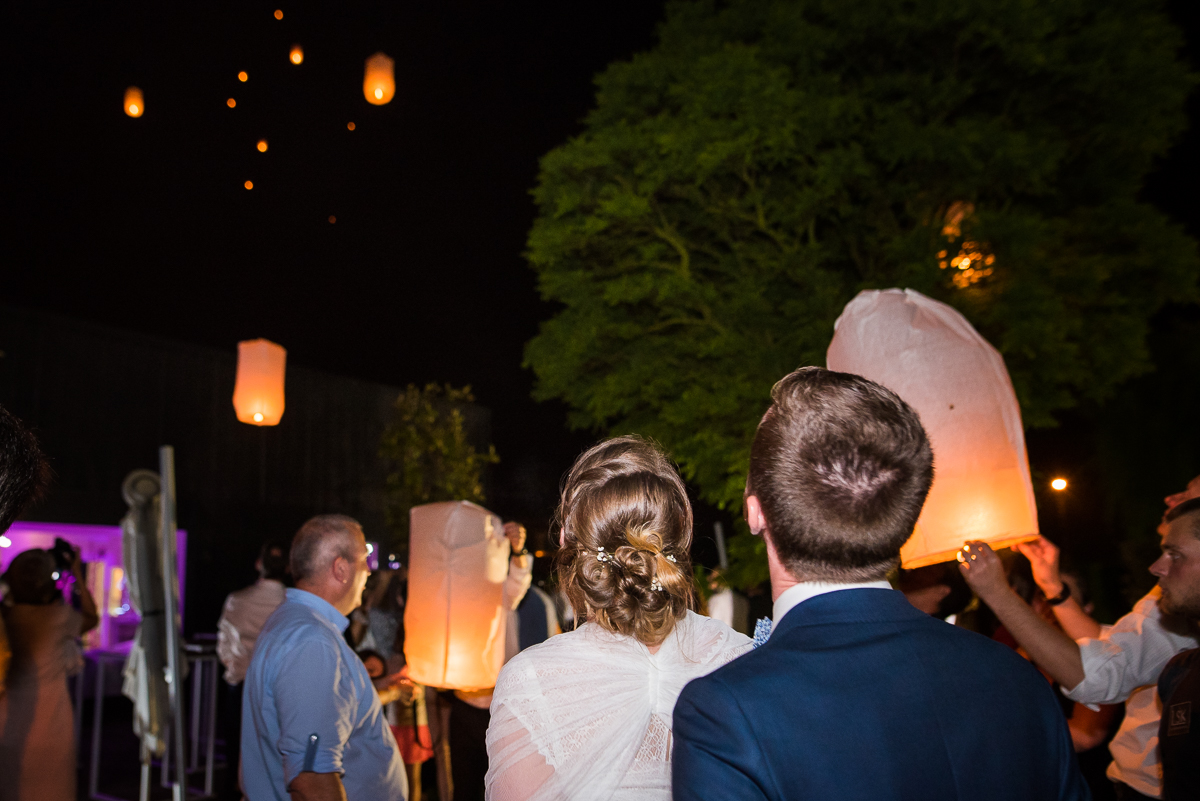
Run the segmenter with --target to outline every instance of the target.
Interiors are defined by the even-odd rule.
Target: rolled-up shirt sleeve
[[[279,716],[279,739],[277,746],[282,758],[285,786],[289,786],[299,773],[306,771],[343,774],[343,751],[353,729],[357,704],[352,683],[343,675],[344,669],[333,646],[323,640],[302,643],[291,653],[275,679],[273,689]]]
[[[510,559],[509,570],[502,591],[502,606],[507,611],[516,610],[531,585],[532,579],[532,558],[526,558],[526,567],[518,567],[516,558]]]
[[[1085,678],[1076,686],[1062,692],[1074,701],[1087,704],[1113,704],[1125,701],[1134,690],[1156,682],[1167,661],[1178,652],[1197,647],[1197,640],[1183,621],[1163,617],[1158,607],[1159,592],[1157,588],[1137,602],[1132,611],[1097,638],[1078,639]]]

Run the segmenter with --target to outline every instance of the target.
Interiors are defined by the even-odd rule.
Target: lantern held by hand
[[[835,324],[835,334],[826,355],[829,369],[860,375],[891,389],[918,412],[934,453],[934,481],[913,534],[901,551],[902,567],[912,568],[953,559],[966,541],[980,540],[998,549],[1037,538],[1038,524],[1019,407],[1003,358],[955,309],[912,290],[863,291],[848,304]]]
[[[503,589],[509,566],[510,546],[500,519],[490,512],[466,500],[419,505],[411,510],[409,583],[405,615],[405,654],[411,680],[429,686],[462,690],[480,690],[494,686],[504,659],[507,615],[502,605]]]

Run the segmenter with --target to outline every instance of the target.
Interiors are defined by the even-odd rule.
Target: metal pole
[[[180,632],[178,628],[176,598],[177,583],[176,546],[176,486],[173,448],[169,445],[160,447],[161,503],[162,569],[164,580],[167,662],[167,681],[171,714],[173,756],[176,779],[172,791],[174,801],[184,801],[187,793],[187,768],[183,727],[180,652]]]
[[[722,522],[718,521],[713,523],[715,538],[718,554],[719,567],[723,570],[728,569],[728,561],[724,531]]]
[[[204,671],[203,661],[193,661],[191,667],[191,696],[192,700],[191,711],[191,734],[189,771],[195,771],[199,764],[199,740],[201,725],[201,703],[203,690],[202,679]]]
[[[205,780],[205,794],[211,797],[213,793],[213,773],[217,693],[217,680],[219,669],[217,659],[205,660],[209,667],[210,679],[208,683],[209,690],[207,710],[208,714],[207,721],[207,742]]]

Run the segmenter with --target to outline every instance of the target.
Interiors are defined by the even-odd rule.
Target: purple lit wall
[[[122,552],[122,529],[118,526],[109,526],[17,521],[0,538],[0,572],[4,571],[16,555],[31,548],[50,549],[58,536],[81,549],[81,557],[87,566],[87,582],[101,614],[101,621],[97,629],[85,636],[85,648],[110,650],[125,647],[132,638],[140,616],[131,609]],[[177,535],[177,565],[180,592],[179,603],[181,620],[183,616],[186,560],[186,531],[178,530]]]

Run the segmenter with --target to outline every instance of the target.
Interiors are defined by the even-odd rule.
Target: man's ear
[[[745,517],[751,533],[757,536],[761,536],[767,529],[767,523],[759,499],[754,495],[747,495],[744,500],[745,508]]]
[[[331,567],[334,577],[339,583],[344,584],[349,581],[351,572],[349,560],[339,555],[334,560]]]

